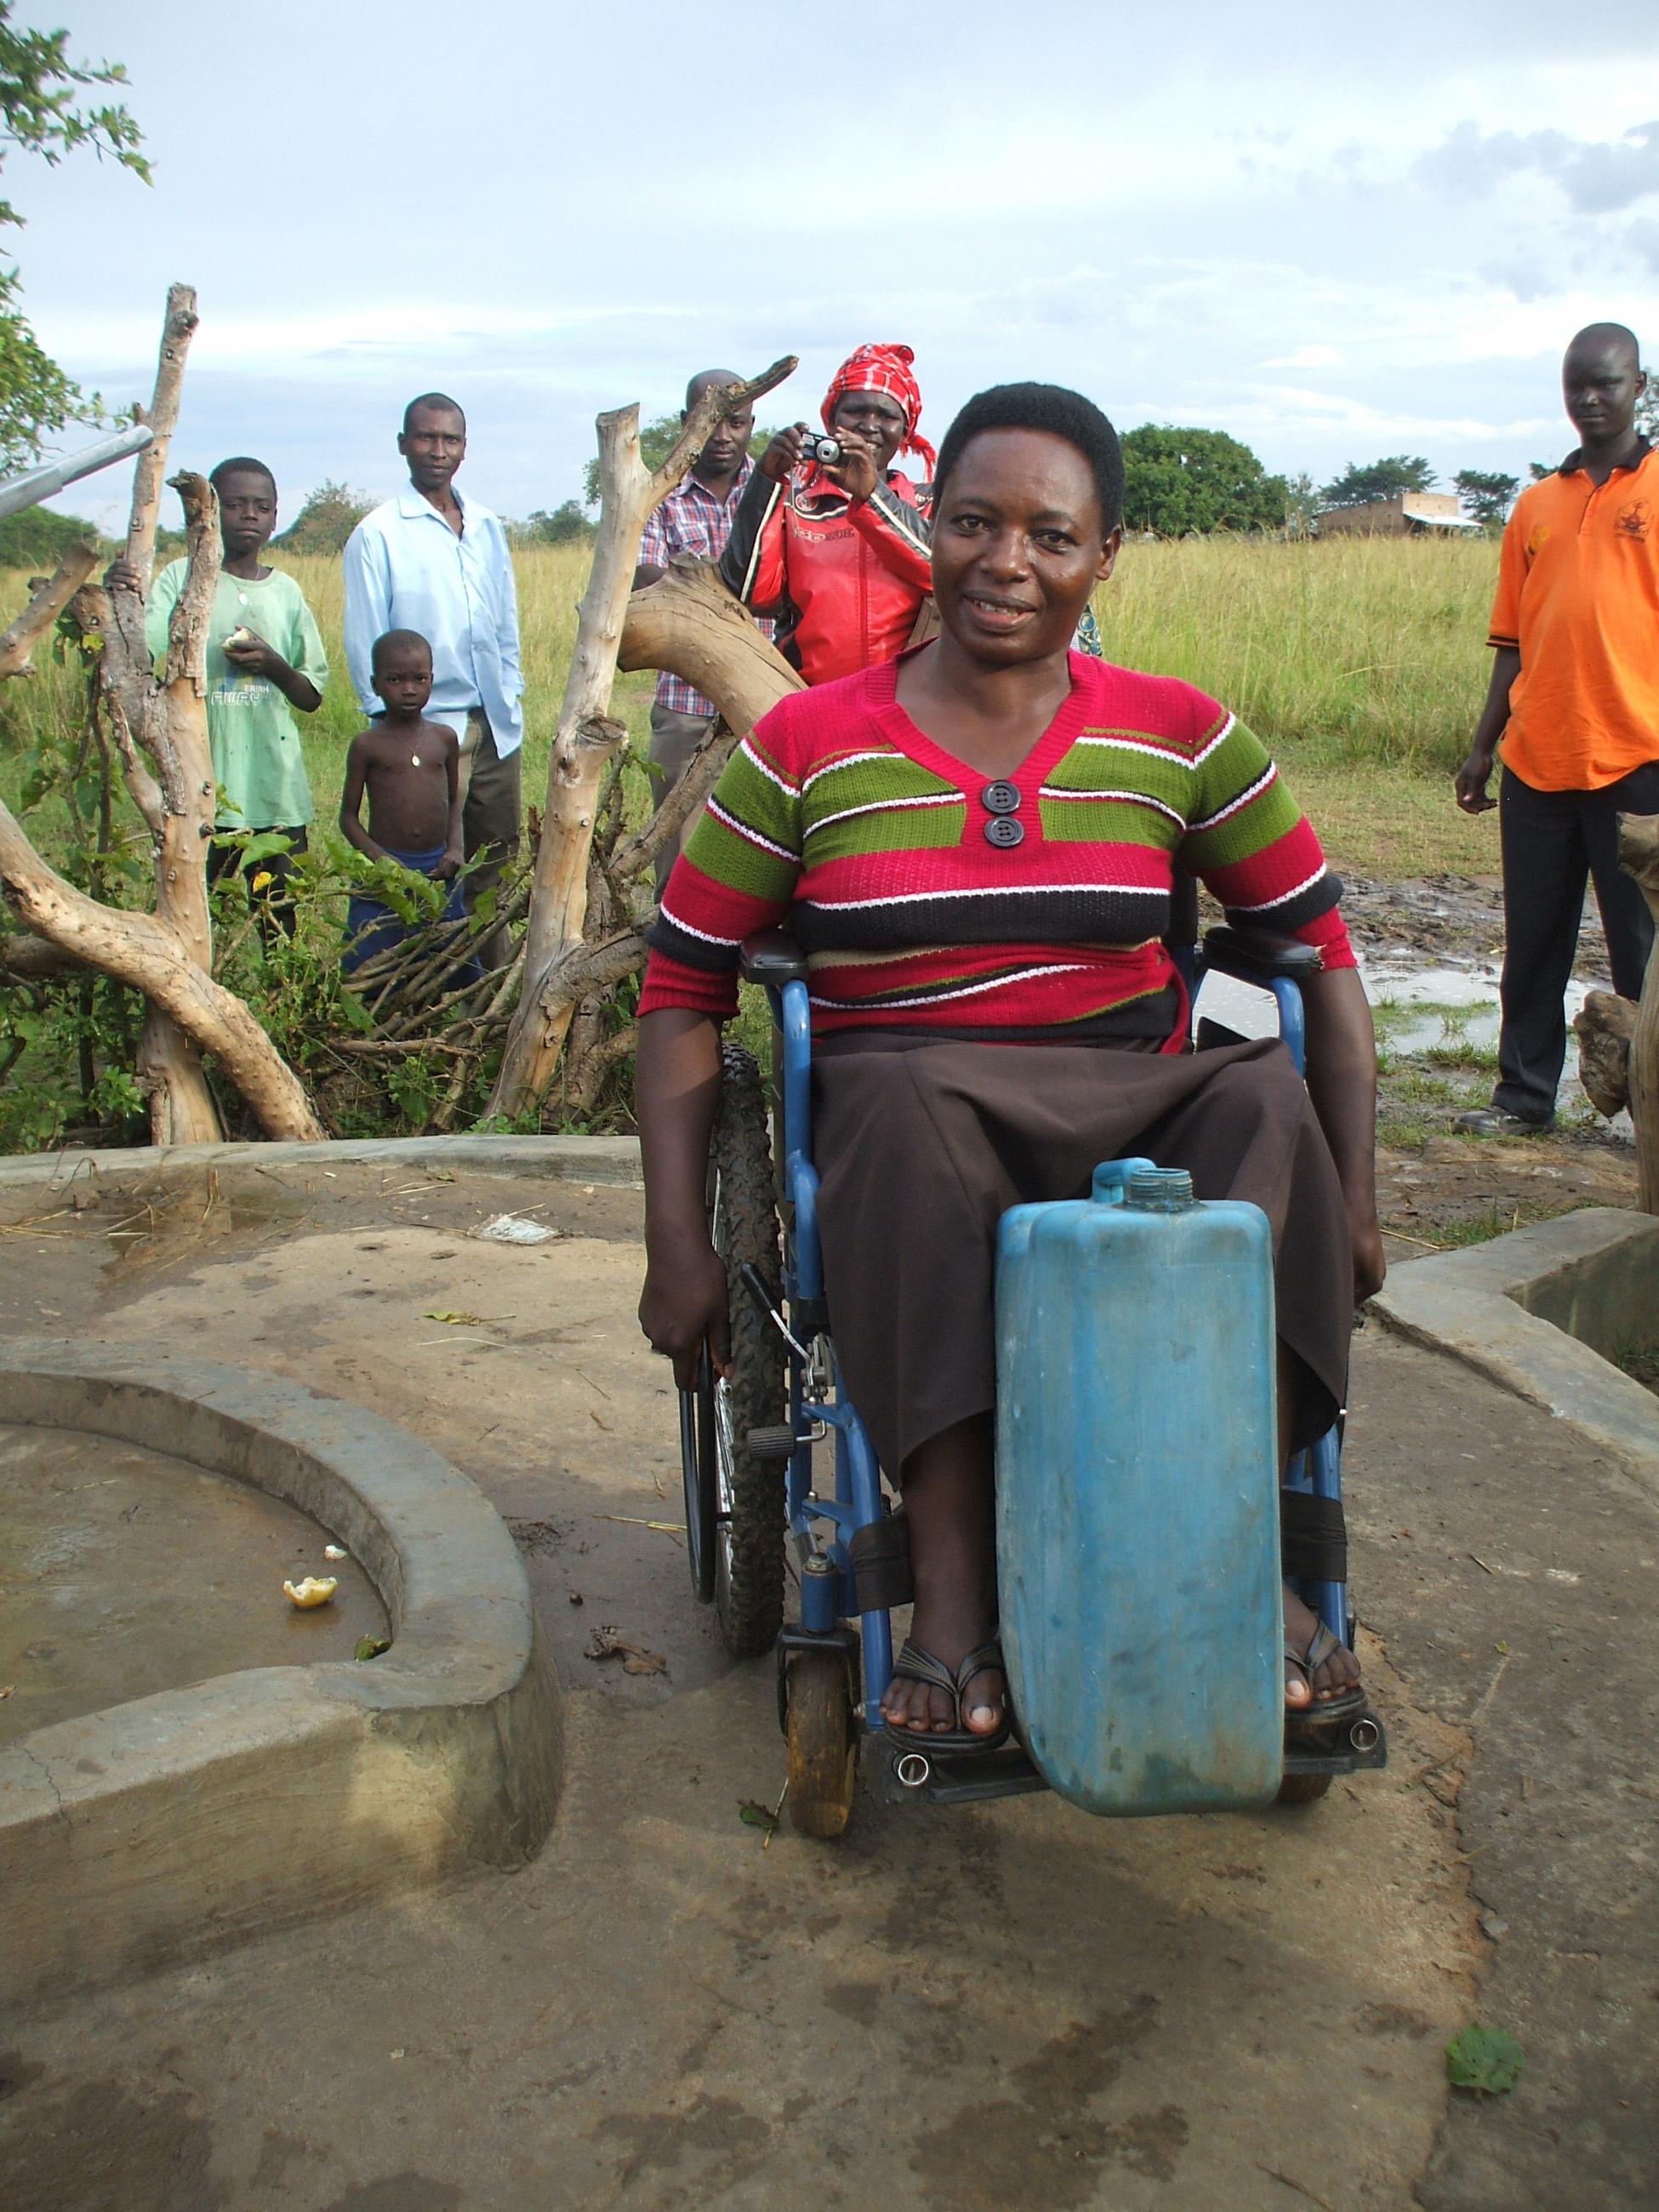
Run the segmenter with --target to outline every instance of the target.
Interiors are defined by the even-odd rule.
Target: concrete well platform
[[[553,1816],[562,1770],[558,1689],[538,1638],[525,1571],[507,1530],[479,1492],[446,1460],[386,1420],[285,1380],[150,1348],[11,1338],[0,1345],[0,1436],[15,1458],[19,1511],[32,1526],[44,1512],[41,1493],[88,1472],[87,1438],[114,1439],[93,1504],[58,1513],[82,1556],[108,1534],[110,1486],[157,1504],[167,1485],[192,1484],[192,1520],[236,1521],[238,1565],[276,1546],[264,1595],[203,1601],[191,1631],[172,1630],[165,1594],[143,1656],[137,1650],[166,1539],[125,1601],[73,1603],[75,1654],[37,1636],[21,1731],[0,1746],[0,1999],[95,1983],[333,1908],[479,1867],[520,1864],[539,1847]],[[280,1581],[306,1529],[346,1547],[342,1597],[317,1626],[281,1610]],[[386,1622],[392,1649],[365,1664],[350,1656],[355,1632],[377,1632]],[[186,1579],[192,1544],[179,1540],[172,1610],[193,1606]],[[260,1495],[236,1508],[214,1475]],[[124,1701],[85,1708],[113,1687]]]

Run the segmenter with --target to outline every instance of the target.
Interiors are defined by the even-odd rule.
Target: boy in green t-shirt
[[[293,854],[305,851],[314,811],[294,708],[309,715],[319,708],[329,672],[319,630],[298,585],[290,576],[262,564],[259,556],[276,526],[276,489],[269,468],[243,455],[221,462],[210,477],[219,500],[223,557],[206,642],[207,714],[214,772],[220,794],[216,837],[209,857],[209,877],[213,882],[241,866],[242,853],[228,837],[252,831],[278,830],[289,840],[290,853],[264,856],[253,871],[271,915],[291,937],[295,927],[295,908],[284,894]],[[187,563],[182,559],[171,563],[156,576],[146,613],[146,641],[157,659],[166,653],[169,621],[185,580]]]

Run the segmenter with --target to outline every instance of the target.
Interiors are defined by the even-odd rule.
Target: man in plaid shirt
[[[729,538],[737,501],[754,468],[748,449],[754,426],[752,407],[717,424],[689,477],[655,508],[645,526],[635,579],[635,590],[656,581],[676,554],[688,554],[717,565]],[[651,716],[652,738],[648,767],[655,801],[659,808],[710,728],[718,711],[713,702],[671,672],[660,674]],[[688,412],[707,387],[741,382],[734,373],[719,369],[700,373],[688,386],[685,404]],[[657,883],[659,892],[678,854],[678,847],[658,856]],[[770,637],[776,625],[763,620],[760,626]],[[696,816],[682,834],[688,836]]]

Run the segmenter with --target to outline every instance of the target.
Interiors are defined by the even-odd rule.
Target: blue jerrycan
[[[1281,1784],[1284,1713],[1271,1236],[1265,1214],[1248,1202],[1196,1202],[1188,1174],[1133,1158],[1097,1168],[1090,1200],[1016,1206],[1000,1222],[997,1271],[997,1533],[1002,1632],[1016,1720],[1035,1765],[1056,1792],[1092,1814],[1143,1816],[1263,1804]]]

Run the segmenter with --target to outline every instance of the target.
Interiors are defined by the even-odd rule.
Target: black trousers
[[[1659,760],[1597,791],[1540,791],[1505,768],[1499,798],[1505,939],[1501,987],[1500,1077],[1492,1103],[1522,1119],[1544,1123],[1553,1115],[1567,1043],[1564,998],[1575,962],[1587,880],[1594,880],[1616,993],[1638,999],[1655,931],[1643,894],[1617,863],[1617,818],[1620,812],[1659,813]]]

